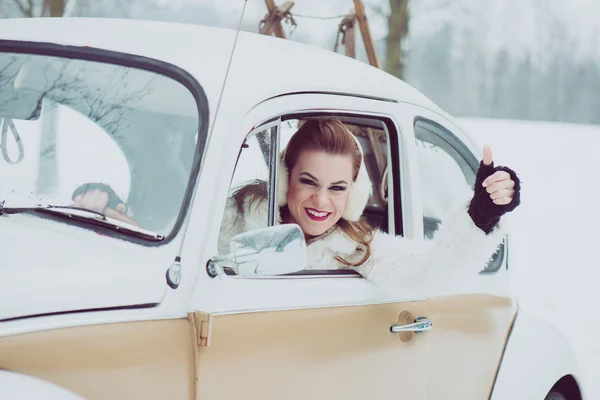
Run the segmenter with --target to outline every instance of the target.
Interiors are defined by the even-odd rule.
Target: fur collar
[[[466,211],[468,202],[464,201],[447,214],[435,233],[433,240],[419,240],[390,235],[377,230],[371,243],[371,257],[362,265],[354,269],[366,278],[393,292],[425,288],[425,293],[445,289],[452,282],[464,282],[477,276],[497,249],[506,233],[506,222],[501,222],[488,236],[476,226]],[[351,263],[355,263],[363,257],[362,249],[338,227],[334,227],[320,238],[314,238],[307,243],[308,269],[340,269],[346,266],[336,260],[338,256]],[[221,229],[219,240],[219,252],[228,253],[229,239],[233,235],[255,229],[264,228],[267,220],[267,200],[251,203],[247,200],[244,204],[243,216],[239,212],[232,199],[228,204]]]

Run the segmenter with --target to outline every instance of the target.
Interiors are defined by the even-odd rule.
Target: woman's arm
[[[391,235],[378,231],[371,244],[372,256],[366,264],[356,270],[367,278],[391,290],[410,290],[445,282],[452,279],[459,279],[468,275],[475,275],[485,267],[498,248],[506,234],[505,221],[500,222],[488,235],[473,222],[467,211],[469,200],[465,200],[461,206],[454,208],[439,226],[432,239],[417,240]]]
[[[513,210],[520,204],[520,182],[514,171],[505,167],[494,167],[492,162],[483,162],[479,166],[474,191],[453,209],[440,225],[431,240],[413,240],[377,232],[371,245],[372,256],[368,263],[356,270],[374,282],[393,290],[403,289],[413,289],[427,285],[428,287],[439,284],[443,286],[448,280],[463,279],[467,276],[472,276],[483,270],[500,245],[507,232],[506,221],[501,221],[502,215]]]

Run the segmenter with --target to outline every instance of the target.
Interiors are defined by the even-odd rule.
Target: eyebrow
[[[316,177],[311,174],[307,172],[303,172],[299,174],[301,175],[299,176],[305,175],[318,182],[319,181]]]
[[[309,177],[317,182],[319,182],[319,181],[316,177],[311,174],[307,172],[303,172],[299,174],[301,175],[299,176],[305,175]],[[331,185],[346,184],[346,185],[348,184],[345,180],[342,180],[338,181],[331,183]]]

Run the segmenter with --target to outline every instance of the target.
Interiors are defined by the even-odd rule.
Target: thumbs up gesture
[[[490,195],[491,200],[497,205],[504,205],[508,204],[513,200],[515,183],[510,174],[503,170],[498,170],[486,178],[482,183],[482,185]],[[483,164],[486,166],[493,166],[493,161],[492,152],[490,146],[485,145],[483,149]]]
[[[490,233],[498,223],[502,215],[515,209],[520,203],[520,181],[515,172],[509,168],[503,166],[495,167],[491,149],[487,144],[483,148],[483,157],[476,178],[474,189],[474,194],[469,206],[468,212],[476,226],[483,230],[486,234]]]

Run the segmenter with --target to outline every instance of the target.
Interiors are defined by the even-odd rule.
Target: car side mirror
[[[243,277],[254,277],[279,275],[301,271],[307,266],[307,255],[305,238],[300,226],[296,224],[283,224],[250,231],[234,236],[230,242],[230,254],[212,257],[207,266],[207,270],[210,276],[214,277],[228,269],[232,270],[237,275]]]

